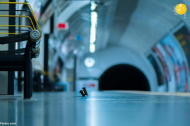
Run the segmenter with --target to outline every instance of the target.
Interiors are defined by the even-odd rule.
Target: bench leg
[[[29,51],[26,51],[25,54],[25,64],[24,79],[24,98],[27,99],[31,98],[32,96],[32,91],[33,87],[32,89],[33,84],[32,73],[32,68],[31,55]]]
[[[31,63],[30,68],[30,72],[31,76],[30,79],[31,85],[30,83],[31,91],[31,96],[32,98],[33,88],[33,75],[32,77],[33,72],[32,69],[33,71],[32,66],[32,62],[30,60]]]

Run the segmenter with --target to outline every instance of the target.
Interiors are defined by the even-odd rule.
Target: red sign
[[[58,25],[58,29],[67,30],[68,28],[68,23],[59,23]]]
[[[95,87],[95,84],[91,84],[88,86],[92,87]]]

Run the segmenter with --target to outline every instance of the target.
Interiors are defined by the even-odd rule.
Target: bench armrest
[[[25,32],[27,33],[23,33],[16,35],[2,37],[0,37],[0,44],[6,44],[18,42],[25,41],[29,39],[30,39],[30,32]]]

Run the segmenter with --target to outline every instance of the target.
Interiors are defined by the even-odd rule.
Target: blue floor
[[[16,126],[190,126],[190,94],[166,94],[152,93],[130,92],[116,92],[91,92],[89,97],[82,98],[79,93],[34,93],[32,100],[23,100],[21,93],[13,96],[0,95],[0,126],[4,123],[11,123]]]

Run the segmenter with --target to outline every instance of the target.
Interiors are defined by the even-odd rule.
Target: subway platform
[[[142,92],[120,91],[106,91],[104,92],[89,92],[89,97],[83,97],[78,93],[56,93],[58,92],[50,93],[34,93],[32,99],[28,100],[23,100],[22,94],[17,94],[13,96],[1,95],[0,98],[0,125],[5,124],[5,123],[17,126],[190,126],[190,94],[184,93],[158,93]]]

